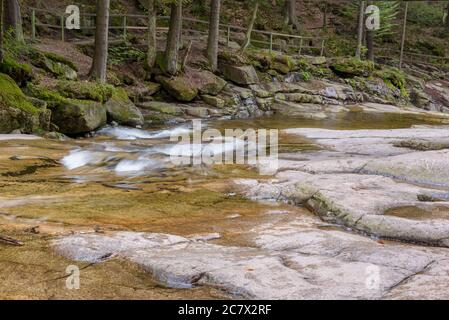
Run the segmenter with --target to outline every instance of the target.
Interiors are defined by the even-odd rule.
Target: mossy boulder
[[[194,87],[196,87],[201,94],[213,95],[217,95],[226,87],[227,83],[224,79],[221,78],[209,71],[203,70],[198,70],[190,69],[185,73],[190,80]]]
[[[175,104],[163,102],[155,101],[148,101],[150,102],[146,102],[138,104],[139,108],[147,110],[156,111],[160,113],[175,116],[180,116],[184,114],[184,109]]]
[[[67,98],[86,100],[91,100],[99,102],[105,102],[109,100],[112,96],[114,92],[115,88],[111,85],[107,84],[102,84],[97,82],[79,81],[81,82],[73,81],[59,81],[56,88],[61,95]]]
[[[313,65],[322,65],[326,64],[327,60],[326,57],[322,56],[311,56],[305,55],[300,58],[304,59],[308,64]]]
[[[348,78],[352,78],[356,76],[360,76],[367,77],[373,73],[374,69],[374,64],[370,61],[364,61],[354,58],[340,58],[333,61],[330,66],[331,70],[337,75],[341,77]]]
[[[251,59],[249,59],[247,55],[239,50],[226,49],[221,51],[218,54],[218,59],[219,63],[222,63],[237,66],[244,66],[250,64],[251,64]]]
[[[51,122],[57,126],[60,132],[69,135],[78,135],[92,131],[106,124],[107,120],[107,114],[105,105],[100,102],[89,100],[83,100],[67,98],[56,92],[42,86],[31,84],[29,84],[26,91],[35,98],[43,100],[47,103],[48,107],[52,111]]]
[[[168,77],[164,76],[157,76],[156,79],[169,94],[179,101],[185,102],[189,102],[193,100],[198,94],[198,89],[193,85],[189,79],[183,76]]]
[[[52,110],[52,122],[58,126],[60,132],[69,135],[77,135],[93,131],[106,124],[107,120],[107,114],[105,105],[98,102],[86,100],[81,100],[67,99],[63,102],[59,102]]]
[[[209,105],[218,108],[224,108],[226,104],[226,101],[218,97],[209,95],[202,95],[201,97],[204,102]]]
[[[62,103],[66,103],[68,99],[64,97],[57,92],[43,86],[31,83],[29,83],[26,88],[26,93],[33,98],[38,100],[43,101],[47,104],[48,108],[52,109],[54,107],[58,104]]]
[[[401,93],[402,96],[408,96],[408,94],[406,88],[406,77],[404,73],[398,69],[396,68],[392,68],[388,67],[376,72],[375,75],[383,80],[387,86],[391,89],[399,89]]]
[[[252,65],[239,66],[227,64],[220,64],[219,67],[221,72],[222,72],[225,79],[233,82],[240,85],[249,85],[258,83],[259,81],[256,71]]]
[[[8,75],[21,87],[25,87],[26,83],[32,80],[33,78],[32,70],[30,66],[26,64],[22,64],[9,57],[5,57],[5,58],[2,64],[0,64],[0,72]]]
[[[273,70],[281,74],[286,74],[296,69],[296,63],[294,59],[290,56],[282,54],[277,54],[271,53],[267,51],[248,51],[248,56],[251,60],[251,64],[256,68],[261,71],[265,72],[269,70]]]
[[[55,54],[36,51],[33,54],[32,58],[33,64],[40,68],[41,68],[55,76],[69,80],[75,80],[77,77],[77,69],[75,65],[71,62],[63,57]]]
[[[40,125],[40,110],[31,104],[12,78],[5,74],[0,73],[0,133],[9,133],[15,130],[20,130],[25,133],[31,133],[36,131]]]
[[[117,122],[119,124],[131,126],[140,126],[144,124],[144,120],[143,116],[141,112],[131,101],[128,96],[126,92],[123,88],[116,88],[111,98],[106,102],[105,106],[107,111],[107,115],[109,120]]]

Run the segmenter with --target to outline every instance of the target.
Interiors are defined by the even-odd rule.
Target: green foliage
[[[128,44],[124,43],[124,44],[109,47],[109,63],[112,65],[117,65],[122,63],[137,62],[141,62],[145,60],[146,54],[137,48]]]
[[[397,25],[395,21],[399,12],[401,1],[373,1],[373,5],[379,6],[381,22],[380,23],[380,29],[375,32],[375,36],[381,38],[385,38],[391,36],[394,32]],[[357,21],[359,6],[360,1],[356,0],[352,0],[349,4],[342,7],[338,9],[338,14],[342,16],[343,18],[352,20],[353,22]]]
[[[311,80],[312,76],[310,72],[306,71],[303,71],[300,73],[303,80],[307,82]]]
[[[380,10],[380,15],[381,19],[380,24],[380,29],[376,31],[375,35],[380,38],[384,38],[392,36],[395,31],[395,28],[398,26],[395,21],[399,13],[399,10],[401,3],[400,1],[375,1],[374,4],[378,6]]]
[[[374,75],[382,79],[385,83],[390,89],[399,89],[403,97],[407,97],[408,93],[406,89],[406,78],[404,73],[400,70],[396,68],[390,67],[380,70],[375,72]]]
[[[446,46],[443,41],[443,43],[438,43],[437,41],[433,41],[430,39],[420,39],[416,42],[415,47],[415,49],[421,49],[418,51],[423,52],[425,52],[432,55],[441,56],[446,56]]]
[[[17,41],[13,31],[9,30],[4,33],[4,39],[3,48],[5,56],[8,56],[16,60],[22,59],[29,56],[34,50],[28,43],[22,42]]]
[[[28,65],[19,63],[14,59],[10,57],[5,57],[3,62],[0,66],[0,72],[4,73],[10,76],[17,83],[21,86],[24,86],[26,82],[31,80],[33,78],[32,71],[31,67]]]
[[[427,27],[432,26],[437,26],[442,24],[444,12],[442,7],[447,4],[429,3],[424,2],[426,1],[420,1],[418,2],[413,2],[409,4],[408,22],[409,21],[418,25]]]

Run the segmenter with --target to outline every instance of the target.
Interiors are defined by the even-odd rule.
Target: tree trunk
[[[171,75],[175,75],[178,70],[177,66],[178,62],[178,54],[179,46],[180,34],[182,30],[182,1],[178,1],[177,3],[171,3],[171,10],[169,30],[167,40],[165,55],[166,72]]]
[[[219,39],[219,32],[220,10],[220,0],[211,0],[211,9],[210,18],[208,39],[207,54],[210,65],[213,72],[217,70],[218,43]]]
[[[251,36],[254,26],[257,16],[259,6],[259,2],[260,1],[256,0],[250,22],[246,33],[245,40],[244,44],[242,46],[241,51],[244,51],[250,44],[251,40]]]
[[[4,0],[0,0],[0,64],[3,63],[3,26],[3,16]]]
[[[366,33],[367,51],[367,59],[373,62],[374,62],[374,31],[370,30],[367,30]]]
[[[4,0],[4,29],[7,31],[12,30],[14,34],[17,41],[20,42],[24,42],[24,38],[22,24],[22,19],[20,7],[18,0]]]
[[[447,8],[446,23],[448,30],[449,28],[449,4],[448,2]]]
[[[156,60],[157,50],[156,27],[157,29],[156,20],[156,11],[155,0],[148,0],[148,13],[149,11],[148,20],[148,40],[147,63],[150,70],[154,67]]]
[[[324,0],[323,7],[323,26],[322,24],[323,29],[326,29],[327,27],[327,18],[328,4],[326,0]]]
[[[298,19],[296,13],[296,0],[289,0],[289,24],[293,26],[296,29],[294,30],[299,30],[299,24]]]
[[[360,1],[358,19],[358,26],[357,41],[356,58],[361,59],[361,52],[363,40],[364,21],[364,17],[365,5],[364,1]]]
[[[110,0],[97,0],[96,12],[97,14],[96,20],[95,43],[95,51],[92,66],[90,73],[91,78],[96,80],[102,83],[106,83],[107,73],[108,45],[109,21],[109,12]]]

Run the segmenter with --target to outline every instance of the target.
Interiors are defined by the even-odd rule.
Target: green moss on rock
[[[55,62],[58,62],[66,65],[77,72],[79,71],[78,68],[75,63],[74,63],[70,60],[67,58],[57,54],[49,52],[43,52],[43,55],[47,58]]]
[[[64,103],[60,103],[55,106],[52,111],[52,122],[57,125],[60,131],[61,132],[68,135],[77,135],[92,131],[106,124],[107,120],[106,106],[98,102],[85,100],[77,100],[67,99]]]
[[[26,133],[31,133],[38,129],[39,125],[39,117],[40,111],[31,104],[12,78],[5,74],[0,73],[0,133],[9,133],[14,130],[19,129]]]
[[[354,58],[340,58],[333,61],[330,66],[331,70],[337,75],[346,78],[351,78],[357,76],[369,77],[373,73],[374,69],[374,64],[370,61],[364,61]]]
[[[190,80],[182,76],[172,77],[171,78],[163,76],[159,76],[155,78],[163,87],[166,91],[176,99],[183,102],[189,102],[193,100],[198,94],[198,90],[192,84]]]
[[[109,100],[112,96],[115,90],[113,86],[111,85],[94,82],[89,82],[85,81],[81,82],[71,81],[60,81],[57,85],[57,89],[60,94],[65,97],[75,99],[87,100],[91,100],[101,102],[105,102]]]
[[[398,89],[401,91],[401,95],[404,96],[408,96],[408,93],[406,89],[406,78],[404,73],[398,69],[396,68],[386,68],[384,69],[376,72],[375,75],[382,79],[389,88],[394,89]]]
[[[55,76],[58,77],[70,80],[75,80],[77,77],[77,67],[71,62],[63,57],[51,53],[34,50],[31,55],[31,59],[33,64],[37,67],[41,68]]]
[[[9,75],[20,87],[25,86],[26,82],[31,81],[33,77],[32,70],[30,66],[26,64],[22,64],[9,57],[5,57],[5,58],[2,64],[0,64],[0,72]]]
[[[116,88],[112,96],[105,105],[106,106],[107,114],[109,119],[123,125],[135,126],[144,125],[144,119],[142,114],[138,108],[131,102],[128,96],[126,91],[122,88]]]

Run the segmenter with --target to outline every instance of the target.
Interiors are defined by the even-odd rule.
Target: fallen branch
[[[23,246],[23,243],[18,240],[5,236],[1,236],[0,234],[0,242],[10,245],[19,246]]]
[[[187,63],[187,61],[191,51],[193,41],[191,40],[190,40],[187,47],[185,54],[183,58],[181,66],[181,69],[183,72]]]

